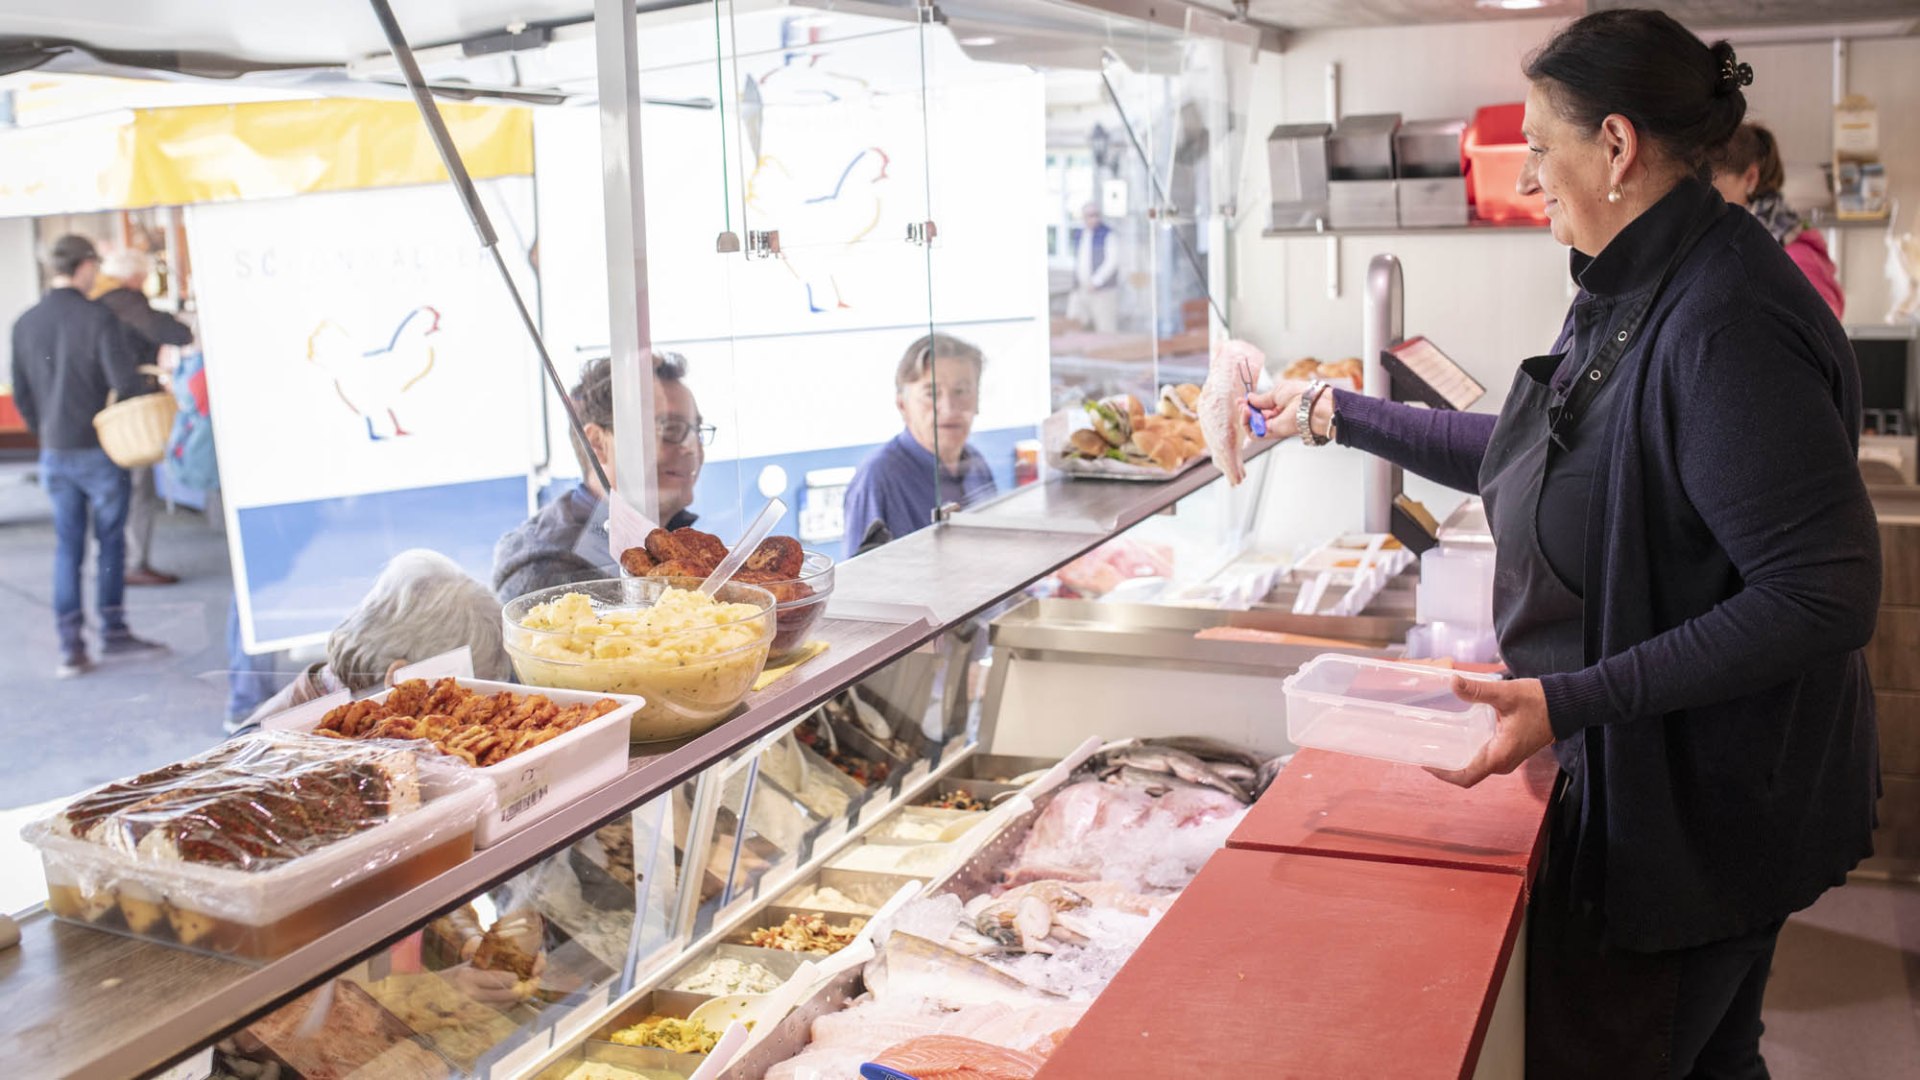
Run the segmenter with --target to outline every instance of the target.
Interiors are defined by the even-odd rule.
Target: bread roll
[[[1104,456],[1109,448],[1107,442],[1097,433],[1091,429],[1081,428],[1073,431],[1069,437],[1068,453],[1088,458],[1098,458]]]
[[[1134,432],[1133,443],[1157,466],[1172,472],[1185,460],[1184,443],[1164,425],[1154,425]]]

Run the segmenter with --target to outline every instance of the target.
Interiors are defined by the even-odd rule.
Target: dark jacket
[[[1874,629],[1881,573],[1876,520],[1856,465],[1862,396],[1850,344],[1828,307],[1765,229],[1704,185],[1688,182],[1652,210],[1674,223],[1633,239],[1643,245],[1614,300],[1649,289],[1688,220],[1709,214],[1715,221],[1683,261],[1617,369],[1608,448],[1591,496],[1584,572],[1586,667],[1542,677],[1555,738],[1580,743],[1570,778],[1584,794],[1578,858],[1613,943],[1642,951],[1687,947],[1755,930],[1807,905],[1871,852],[1879,772],[1872,695],[1861,651]],[[1492,425],[1484,416],[1409,416],[1404,408],[1342,394],[1337,400],[1340,439],[1470,491]]]
[[[495,547],[492,588],[503,604],[530,592],[559,585],[621,576],[621,568],[611,553],[605,526],[608,515],[607,503],[581,484],[569,489],[536,512],[530,519],[500,538]],[[666,524],[669,529],[691,527],[698,516],[683,510]]]
[[[123,286],[109,290],[98,297],[96,302],[105,306],[139,339],[137,343],[149,352],[163,345],[185,346],[193,342],[193,332],[186,324],[170,315],[154,309],[143,293]],[[143,362],[150,362],[151,357],[143,357]]]
[[[59,288],[52,291],[14,323],[12,342],[12,374],[15,403],[43,450],[84,450],[100,446],[91,420],[106,404],[110,389],[124,398],[145,392],[145,379],[136,369],[142,361],[120,321],[105,307],[89,300],[74,288]]]

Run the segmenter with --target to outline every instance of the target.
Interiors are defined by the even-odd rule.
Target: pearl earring
[[[1616,204],[1622,201],[1623,195],[1620,185],[1616,184],[1612,188],[1608,193],[1606,197],[1608,202]]]

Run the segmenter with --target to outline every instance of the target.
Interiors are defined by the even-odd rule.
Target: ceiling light
[[[963,47],[977,48],[994,45],[997,41],[996,37],[988,36],[973,36],[958,39],[958,44]]]
[[[1489,9],[1511,11],[1521,11],[1538,9],[1552,5],[1558,0],[1475,0],[1475,6],[1482,9]]]

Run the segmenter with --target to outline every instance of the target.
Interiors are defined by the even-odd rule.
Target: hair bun
[[[1712,45],[1712,53],[1719,65],[1715,90],[1716,96],[1722,96],[1736,92],[1753,83],[1753,71],[1751,65],[1738,61],[1734,48],[1729,42],[1722,40]]]

